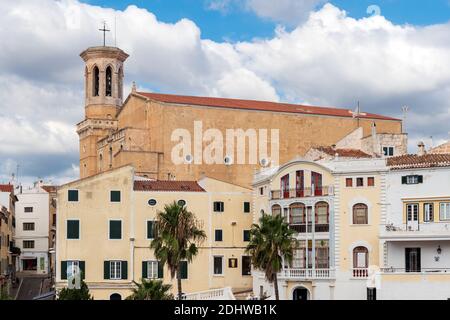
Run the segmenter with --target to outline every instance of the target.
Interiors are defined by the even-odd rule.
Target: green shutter
[[[128,274],[127,261],[122,261],[121,264],[121,270],[122,272],[121,279],[125,280],[128,279]]]
[[[68,201],[71,202],[77,202],[79,200],[78,191],[79,190],[68,190]]]
[[[152,221],[147,221],[147,238],[150,239],[154,239],[155,234],[154,233],[154,222]]]
[[[188,265],[187,261],[181,261],[180,264],[180,269],[181,279],[188,279]]]
[[[243,238],[244,242],[249,242],[250,240],[250,231],[248,230],[244,230]]]
[[[67,261],[61,261],[61,279],[63,280],[67,280]]]
[[[111,191],[110,194],[110,201],[113,202],[121,202],[121,192],[119,191]]]
[[[104,279],[106,280],[110,279],[110,262],[108,261],[104,261]]]
[[[249,213],[250,211],[250,203],[248,202],[244,202],[244,213]]]
[[[110,223],[110,239],[114,240],[118,240],[122,239],[122,221],[117,221],[111,220]]]
[[[164,277],[164,266],[159,260],[158,263],[158,277],[159,279],[163,279]]]
[[[143,279],[147,279],[148,277],[148,265],[147,261],[142,261],[142,277]]]
[[[79,261],[79,266],[81,273],[82,271],[81,279],[84,280],[85,278],[86,273],[85,272],[85,261]]]
[[[67,239],[79,239],[79,233],[80,235],[79,229],[79,225],[80,227],[79,221],[75,220],[68,220],[67,223]]]

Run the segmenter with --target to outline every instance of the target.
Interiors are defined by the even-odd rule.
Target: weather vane
[[[98,30],[103,32],[103,46],[106,46],[106,32],[110,32],[110,30],[105,27],[107,27],[106,22],[107,21],[103,21],[103,28]]]

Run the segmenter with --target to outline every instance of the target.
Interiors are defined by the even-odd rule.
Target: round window
[[[233,163],[233,158],[230,156],[226,156],[224,159],[224,164],[228,166],[232,165]]]
[[[186,201],[184,200],[179,200],[178,203],[179,206],[185,206],[186,205]]]
[[[149,205],[151,206],[155,206],[157,203],[158,202],[154,199],[150,199],[148,202]]]

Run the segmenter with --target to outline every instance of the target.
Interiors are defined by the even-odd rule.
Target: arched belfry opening
[[[105,82],[106,86],[105,87],[105,93],[107,97],[111,97],[112,95],[113,77],[112,69],[109,65],[106,69],[106,75]]]
[[[98,67],[96,65],[93,70],[93,96],[95,97],[99,96],[100,82],[100,72]]]

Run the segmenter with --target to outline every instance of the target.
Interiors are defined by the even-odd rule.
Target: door
[[[33,259],[26,259],[22,260],[22,266],[23,271],[37,271],[37,258]]]
[[[406,272],[421,272],[421,249],[419,248],[405,248],[405,260],[406,258],[405,264],[405,268]]]
[[[322,188],[322,176],[320,173],[312,172],[311,175],[311,180],[312,194],[316,196],[321,196],[323,195]]]
[[[298,288],[294,290],[293,295],[293,300],[296,301],[307,301],[308,299],[308,290],[304,288]]]
[[[304,197],[304,171],[302,170],[296,172],[296,197],[300,197],[300,198]]]
[[[418,219],[419,215],[419,205],[417,204],[408,204],[407,207],[407,230],[414,231],[418,231],[419,229],[419,223]]]
[[[289,198],[289,175],[288,175],[281,177],[281,193],[283,198]]]

